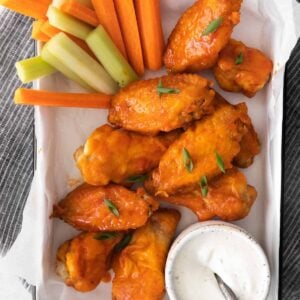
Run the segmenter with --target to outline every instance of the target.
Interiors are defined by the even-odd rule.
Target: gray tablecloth
[[[22,213],[29,190],[33,174],[33,151],[34,123],[33,108],[16,106],[13,104],[12,97],[14,90],[21,85],[16,75],[14,64],[17,61],[34,55],[34,42],[30,39],[31,19],[6,11],[1,14],[0,27],[0,123],[0,254],[5,255],[19,233],[22,222]],[[281,255],[281,286],[280,291],[281,299],[292,300],[300,300],[300,166],[300,42],[298,42],[287,65],[286,72],[285,113],[283,150],[284,178],[284,189],[282,195],[282,232]]]

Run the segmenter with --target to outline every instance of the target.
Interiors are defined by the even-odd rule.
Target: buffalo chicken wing
[[[213,112],[212,102],[216,93],[211,89],[212,83],[208,80],[197,75],[187,74],[179,74],[177,75],[171,75],[149,80],[141,80],[133,83],[121,90],[118,94],[113,97],[108,120],[113,124],[120,127],[145,134],[154,135],[161,131],[168,132],[174,129],[185,127],[194,120],[200,119],[204,116]]]
[[[241,150],[240,144],[243,137],[248,131],[252,124],[247,112],[247,108],[244,103],[234,106],[228,103],[218,95],[215,105],[215,113],[194,124],[190,127],[173,143],[162,157],[159,164],[158,168],[154,170],[151,177],[146,182],[146,188],[152,193],[163,196],[173,195],[179,193],[192,191],[198,187],[199,180],[204,176],[209,180],[218,175],[223,171],[218,164],[218,156],[222,161],[224,169],[232,168],[232,162]],[[188,166],[186,165],[185,156],[188,156]]]
[[[120,233],[111,239],[103,240],[97,240],[95,234],[96,233],[83,233],[62,244],[57,251],[57,266],[56,271],[64,280],[67,285],[72,287],[81,292],[86,292],[95,289],[101,280],[105,279],[107,273],[110,267],[110,260],[112,251],[116,244],[120,241],[122,234]]]
[[[70,193],[54,207],[53,213],[53,217],[57,217],[63,220],[78,229],[91,232],[106,231],[115,231],[133,229],[143,226],[147,221],[152,212],[158,209],[158,202],[151,197],[141,188],[134,192],[129,190],[124,187],[116,185],[110,185],[103,187],[99,187],[83,184]]]
[[[259,50],[248,47],[241,42],[232,40],[229,43],[220,54],[218,61],[214,69],[214,74],[221,88],[227,91],[234,92],[241,92],[247,96],[252,97],[260,90],[261,90],[269,79],[273,68],[273,63],[266,55]]]
[[[180,214],[175,210],[162,209],[153,214],[146,225],[136,230],[133,235],[131,242],[114,261],[113,268],[116,277],[113,279],[112,300],[123,300],[127,299],[134,300],[162,300],[165,290],[164,273],[164,269],[168,251],[170,245],[180,218]]]
[[[77,165],[80,170],[85,182],[94,185],[105,185],[110,182],[119,183],[125,183],[130,177],[147,173],[157,166],[161,157],[165,152],[170,144],[174,141],[179,134],[177,131],[157,136],[156,137],[146,136],[120,129],[115,129],[108,125],[103,125],[94,131],[88,139],[83,147],[79,148],[74,155]]]
[[[239,23],[241,0],[198,0],[181,17],[169,38],[166,51],[164,57],[164,62],[167,69],[171,72],[197,71],[213,67],[217,60],[219,52],[224,48],[229,41],[234,26]]]
[[[256,198],[257,192],[252,186],[248,185],[245,176],[235,168],[229,170],[224,174],[217,177],[210,182],[208,182],[207,191],[207,195],[204,197],[201,192],[200,187],[189,193],[183,193],[168,197],[159,197],[159,199],[176,205],[184,206],[192,210],[197,216],[200,222],[201,221],[209,220],[215,217],[218,217],[223,220],[232,221],[241,219],[247,216]]]

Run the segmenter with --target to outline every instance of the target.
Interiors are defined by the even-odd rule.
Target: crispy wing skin
[[[73,287],[78,291],[83,292],[87,292],[95,289],[100,282],[106,275],[110,267],[110,260],[112,251],[114,247],[120,240],[123,234],[120,233],[117,237],[111,239],[99,241],[95,239],[95,233],[83,233],[62,244],[57,251],[57,266],[56,271],[63,279],[66,284]]]
[[[229,171],[224,175],[220,176],[213,181],[209,187],[208,194],[204,201],[208,208],[215,213],[215,215],[224,220],[230,221],[237,220],[241,219],[247,216],[257,196],[257,193],[254,187],[247,185],[247,181],[245,176],[242,173],[235,169]]]
[[[260,153],[261,148],[259,139],[258,138],[257,134],[252,124],[247,124],[247,128],[248,130],[244,135],[240,143],[240,151],[236,157],[234,159],[233,164],[238,167],[242,168],[246,168],[252,165],[255,156]]]
[[[193,211],[198,217],[199,221],[203,221],[218,217],[223,220],[232,221],[241,219],[247,216],[257,196],[256,190],[252,186],[248,185],[245,176],[235,168],[227,170],[226,174],[219,176],[210,182],[208,184],[208,193],[206,197],[203,197],[199,188],[187,194],[179,194],[168,197],[159,197],[159,199],[173,204],[185,206]]]
[[[231,39],[229,43],[221,52],[217,63],[214,69],[214,74],[221,88],[227,91],[234,92],[241,92],[248,97],[253,97],[258,91],[262,89],[269,79],[273,68],[273,63],[264,53],[256,49],[248,47],[241,42]]]
[[[187,74],[180,74],[161,77],[162,87],[177,89],[177,94],[164,93],[160,95],[157,90],[160,80],[160,78],[136,81],[120,91],[118,94],[113,97],[108,119],[113,124],[120,127],[145,134],[154,135],[161,131],[168,132],[175,129],[187,126],[191,121],[200,119],[204,116],[213,112],[212,102],[214,98],[215,92],[211,89],[212,83],[208,80],[197,75]]]
[[[115,273],[115,278],[113,279],[112,300],[161,300],[164,295],[165,286],[164,279],[164,271],[165,263],[169,247],[181,215],[175,210],[162,209],[154,213],[146,225],[136,230],[129,245],[121,253],[115,260],[113,265],[113,269]]]
[[[148,136],[143,136],[139,134],[120,129],[115,129],[108,125],[103,125],[95,130],[87,140],[84,146],[79,148],[74,155],[77,165],[80,170],[85,182],[92,185],[105,185],[110,182],[121,183],[132,176],[146,173],[157,167],[160,159],[170,145],[179,135],[178,131],[154,137]]]
[[[215,217],[215,215],[207,206],[203,200],[201,194],[200,188],[197,189],[188,193],[179,193],[168,197],[160,196],[156,197],[161,201],[162,201],[177,205],[186,207],[193,211],[196,215],[198,217],[199,221],[204,221],[209,220]]]
[[[197,71],[213,67],[217,60],[219,52],[225,47],[229,40],[234,26],[239,23],[241,0],[198,0],[182,15],[169,38],[164,58],[164,62],[167,69],[171,72]],[[211,23],[219,19],[220,17],[222,21],[221,25],[214,31],[205,35],[204,32]]]
[[[141,188],[134,192],[127,189],[121,186],[115,185],[110,185],[103,187],[99,187],[83,184],[70,193],[53,208],[53,217],[58,217],[76,228],[80,230],[93,232],[104,231],[117,231],[137,228],[143,226],[147,221],[152,212],[158,209],[158,202],[151,197]],[[118,211],[120,216],[115,215],[108,207],[104,200],[110,200]]]
[[[161,159],[158,168],[153,172],[151,178],[146,183],[146,188],[154,194],[166,196],[189,191],[195,190],[198,186],[199,181],[202,176],[206,176],[208,180],[220,174],[221,170],[217,163],[216,152],[220,155],[224,163],[226,169],[231,168],[233,159],[239,154],[241,149],[240,142],[251,124],[251,121],[247,113],[247,106],[243,103],[235,106],[231,105],[217,95],[218,99],[215,104],[215,113],[194,124],[185,131],[168,149]],[[189,153],[193,163],[193,168],[190,173],[184,164],[183,153],[184,147]]]

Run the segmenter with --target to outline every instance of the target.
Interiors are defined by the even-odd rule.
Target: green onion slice
[[[206,197],[208,193],[208,183],[207,178],[206,176],[202,176],[199,182],[199,183],[201,190],[202,197]]]
[[[225,173],[225,168],[223,160],[219,153],[215,150],[215,155],[217,164],[220,170],[224,173]]]
[[[161,97],[162,94],[176,94],[180,93],[180,90],[176,88],[172,88],[164,87],[162,82],[162,78],[161,80],[160,78],[159,83],[156,88],[156,90],[160,97]]]
[[[116,232],[101,232],[103,233],[99,233],[95,234],[94,239],[99,240],[107,240],[117,237],[119,234]]]
[[[222,23],[223,21],[223,17],[220,17],[210,22],[206,28],[202,33],[202,36],[205,36],[210,34],[211,33],[215,32]]]
[[[244,57],[242,52],[240,53],[238,53],[240,54],[236,57],[235,62],[236,65],[240,65],[244,60]]]
[[[188,150],[184,147],[182,151],[182,157],[183,163],[187,171],[190,173],[192,172],[193,168],[194,167],[192,158]]]
[[[148,176],[145,174],[141,175],[132,176],[126,179],[126,182],[131,183],[143,183],[147,180]]]
[[[113,202],[109,199],[104,199],[104,203],[108,208],[115,216],[119,217],[120,214],[119,211]]]
[[[132,233],[127,233],[129,234],[126,234],[120,242],[115,246],[114,250],[115,252],[119,252],[121,251],[128,246],[132,239]]]

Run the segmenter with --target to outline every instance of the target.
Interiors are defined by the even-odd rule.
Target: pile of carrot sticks
[[[35,19],[32,28],[32,38],[41,42],[46,43],[63,30],[52,25],[47,18],[47,12],[50,5],[54,6],[64,13],[93,28],[101,24],[110,36],[114,43],[125,58],[139,76],[143,76],[145,69],[158,70],[162,67],[162,60],[164,48],[164,38],[161,20],[160,5],[160,0],[44,0],[37,1],[33,0],[0,0],[0,5],[19,13],[31,17]],[[16,104],[27,104],[31,105],[89,107],[108,108],[111,96],[100,93],[81,94],[59,93],[44,91],[31,91],[21,88],[16,91],[15,100]],[[68,36],[80,47],[89,54],[94,57],[94,55],[84,40],[67,33]]]

